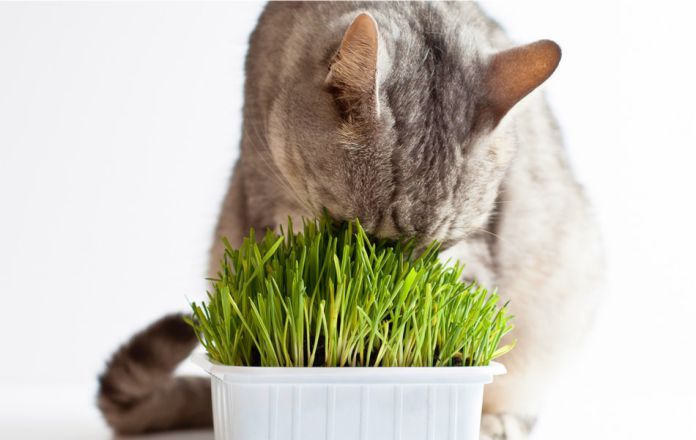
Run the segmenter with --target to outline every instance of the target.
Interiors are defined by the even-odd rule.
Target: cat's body
[[[538,412],[546,383],[584,334],[597,301],[596,294],[602,266],[598,236],[588,204],[569,167],[556,125],[540,91],[522,98],[550,75],[558,61],[556,46],[546,41],[517,52],[499,27],[473,4],[366,3],[300,4],[271,4],[267,7],[251,39],[248,57],[241,153],[220,216],[211,256],[211,271],[214,275],[222,250],[219,237],[226,236],[234,244],[253,228],[275,227],[289,217],[316,216],[325,208],[337,219],[358,217],[370,232],[384,237],[416,237],[422,244],[438,238],[448,248],[445,254],[467,263],[466,276],[494,287],[512,301],[517,347],[502,359],[510,371],[485,389],[483,436],[505,435],[510,439],[525,435]],[[102,379],[100,405],[111,425],[124,432],[209,424],[207,412],[183,424],[175,416],[157,415],[158,423],[148,423],[144,415],[131,422],[139,401],[166,413],[167,402],[193,403],[206,393],[205,382],[187,378],[168,379],[168,373],[196,342],[182,335],[177,350],[167,350],[166,341],[147,343],[148,337],[172,321],[165,319],[141,334],[119,352]],[[171,356],[155,374],[142,374],[135,382],[122,365],[136,361],[143,350]],[[125,391],[128,380],[135,393]]]

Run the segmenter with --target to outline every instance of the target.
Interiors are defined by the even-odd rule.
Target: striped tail
[[[212,427],[212,414],[210,381],[207,377],[173,376],[174,370],[190,353],[198,343],[195,333],[189,325],[184,322],[181,313],[165,316],[135,335],[114,354],[100,377],[97,404],[108,424],[119,434],[136,434],[158,431]]]

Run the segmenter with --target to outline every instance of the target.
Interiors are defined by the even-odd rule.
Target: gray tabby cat
[[[586,198],[572,174],[557,127],[541,92],[530,93],[551,75],[560,60],[560,48],[550,40],[514,47],[500,27],[472,3],[350,3],[270,3],[252,35],[247,60],[243,134],[241,151],[222,210],[212,250],[211,273],[215,273],[222,251],[220,236],[237,245],[250,228],[274,228],[289,217],[315,216],[325,208],[335,219],[359,218],[368,231],[382,237],[414,237],[423,244],[437,238],[447,249],[446,254],[467,263],[466,276],[495,287],[512,301],[518,345],[503,361],[510,372],[486,388],[482,438],[524,439],[533,426],[549,379],[582,339],[595,307],[602,264],[598,235]],[[210,389],[206,378],[172,377],[172,372],[197,344],[194,336],[177,314],[165,317],[137,335],[114,355],[100,381],[99,406],[109,424],[118,432],[130,433],[211,425]]]

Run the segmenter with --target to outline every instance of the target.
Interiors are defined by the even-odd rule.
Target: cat
[[[499,25],[473,3],[268,3],[251,37],[247,60],[241,150],[222,208],[211,251],[210,274],[214,275],[223,251],[221,236],[236,246],[249,229],[275,228],[289,218],[318,216],[325,208],[335,220],[358,218],[367,230],[378,237],[415,239],[420,245],[439,239],[445,256],[465,262],[465,277],[496,288],[512,302],[517,347],[502,359],[510,372],[486,387],[481,437],[485,439],[525,439],[533,428],[548,384],[584,336],[598,303],[603,264],[599,235],[588,200],[573,176],[557,125],[538,87],[554,72],[562,55],[557,44],[547,40],[515,47]],[[115,353],[100,379],[98,405],[111,427],[120,434],[211,426],[210,384],[207,378],[172,376],[173,370],[197,344],[195,336],[179,315],[168,315],[136,335]]]

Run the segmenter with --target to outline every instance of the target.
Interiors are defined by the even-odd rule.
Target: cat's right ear
[[[493,56],[489,63],[486,75],[486,83],[488,90],[487,104],[492,113],[496,124],[519,101],[549,78],[559,64],[561,57],[561,49],[555,42],[548,40],[542,40],[533,43],[508,49]]]
[[[370,14],[362,13],[356,17],[345,33],[340,46],[329,67],[329,71],[324,84],[328,91],[332,94],[344,117],[353,118],[357,117],[362,118],[378,115],[377,80],[378,42],[379,38],[377,23]]]

